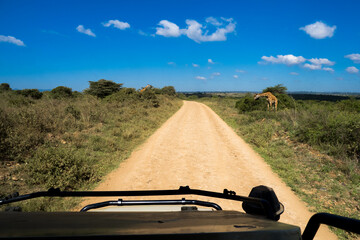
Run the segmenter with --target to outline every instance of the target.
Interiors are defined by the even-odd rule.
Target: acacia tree
[[[263,93],[268,92],[270,92],[274,94],[274,95],[279,94],[286,94],[287,88],[281,84],[279,84],[273,87],[268,87],[263,90]]]
[[[100,98],[103,98],[116,92],[118,92],[123,84],[119,84],[114,82],[110,80],[101,79],[96,82],[90,81],[89,80],[90,86],[89,88],[85,90],[85,94],[86,93],[96,96]]]

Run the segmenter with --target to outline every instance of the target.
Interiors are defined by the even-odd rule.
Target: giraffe
[[[140,93],[142,93],[148,88],[152,87],[152,86],[148,84],[147,86],[140,90]]]
[[[277,107],[278,101],[276,97],[270,92],[266,92],[266,93],[255,94],[254,96],[254,100],[255,100],[261,97],[266,97],[268,102],[267,107],[269,112],[270,109],[269,108],[273,106],[274,103],[274,107],[275,111],[277,111]]]

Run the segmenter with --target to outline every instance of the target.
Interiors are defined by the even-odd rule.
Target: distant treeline
[[[352,99],[352,98],[356,99],[360,99],[360,93],[358,97],[358,95],[349,95],[329,94],[303,93],[288,93],[287,95],[291,96],[294,100],[314,100],[323,101],[336,102],[338,101]],[[245,92],[223,92],[225,93],[217,92],[181,92],[183,93],[179,93],[179,94],[191,99],[197,98],[216,97],[231,97],[235,98],[238,97],[238,98],[242,97],[246,94]],[[253,94],[251,93],[247,93],[248,94]]]
[[[309,94],[301,93],[303,94],[293,93],[289,93],[288,95],[292,97],[296,100],[313,100],[326,101],[337,102],[335,101],[347,100],[351,98],[360,99],[360,97],[359,96],[353,97],[355,96],[339,95],[334,95],[328,94],[330,95],[324,94]]]

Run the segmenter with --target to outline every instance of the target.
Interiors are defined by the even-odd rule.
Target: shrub
[[[141,99],[148,101],[153,107],[159,107],[160,105],[160,103],[157,97],[154,89],[146,89],[145,91],[141,93]]]
[[[291,108],[295,108],[295,100],[290,96],[286,94],[275,94],[278,100],[278,110],[281,109]]]
[[[171,96],[175,96],[176,94],[175,88],[172,86],[166,86],[161,89],[161,94],[163,94]]]
[[[96,96],[96,97],[103,98],[112,94],[119,91],[122,88],[120,87],[124,84],[119,84],[109,80],[102,79],[96,82],[89,81],[90,85],[90,87],[89,88],[85,90],[85,93]]]
[[[239,113],[249,112],[257,110],[266,110],[266,100],[262,98],[258,100],[254,100],[254,97],[249,93],[244,97],[240,99],[240,100],[236,102],[235,107],[236,108],[238,109]]]
[[[337,106],[340,110],[352,112],[360,112],[360,100],[356,100],[355,98],[351,98],[348,100],[343,100],[338,103]]]
[[[129,100],[133,100],[140,99],[139,93],[133,88],[122,88],[121,90],[113,94],[106,97],[105,100],[111,102],[123,102]]]
[[[56,99],[67,98],[73,97],[72,96],[72,89],[67,87],[61,86],[59,86],[51,90],[51,92],[50,92],[52,97]]]
[[[48,188],[54,187],[55,188],[59,188],[63,190],[73,190],[78,188],[91,179],[95,178],[95,174],[93,169],[86,159],[85,155],[71,148],[63,147],[46,147],[38,149],[33,157],[27,161],[28,165],[28,173],[30,177],[29,184],[41,184]]]
[[[9,91],[13,90],[11,89],[9,84],[7,83],[1,83],[0,86],[0,92]]]
[[[43,94],[37,89],[25,89],[21,90],[16,90],[16,94],[17,93],[26,97],[30,97],[34,99],[41,99]]]
[[[81,114],[80,110],[78,110],[75,106],[71,105],[70,105],[66,107],[65,110],[66,113],[69,114],[75,118],[73,119],[80,120],[81,116]]]

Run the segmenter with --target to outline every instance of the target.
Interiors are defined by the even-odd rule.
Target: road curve
[[[303,230],[311,215],[306,206],[291,190],[271,169],[258,154],[237,135],[220,117],[204,104],[194,102],[184,101],[183,106],[160,128],[124,162],[120,164],[119,168],[110,173],[95,190],[137,190],[160,189],[176,189],[180,186],[188,185],[192,188],[221,192],[226,188],[234,191],[238,194],[247,196],[253,187],[259,185],[266,185],[272,187],[285,207],[285,212],[281,217],[280,222],[298,225]],[[224,210],[237,210],[242,211],[241,204],[235,202],[208,198],[204,197],[200,198],[196,196],[191,198],[213,201],[219,204]],[[316,239],[336,239],[338,238],[325,227],[321,227]],[[104,198],[92,200],[86,199],[82,202],[81,207],[94,202],[104,201]]]

